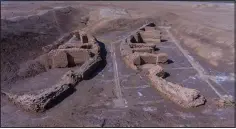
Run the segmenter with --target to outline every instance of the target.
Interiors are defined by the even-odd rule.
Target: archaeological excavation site
[[[228,3],[217,4],[209,3],[176,2],[146,1],[132,2],[124,1],[120,2],[116,1],[95,1],[91,2],[83,1],[74,1],[66,2],[60,1],[48,2],[18,2],[1,2],[1,127],[235,127],[235,102],[234,67],[233,32],[232,5]],[[218,15],[226,18],[214,17]],[[221,19],[229,19],[224,21]]]

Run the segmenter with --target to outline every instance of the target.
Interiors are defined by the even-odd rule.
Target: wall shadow
[[[161,42],[167,42],[169,40],[163,39],[161,39]]]
[[[170,59],[169,58],[166,62],[166,64],[170,64],[174,63],[174,61]]]
[[[166,72],[165,72],[162,78],[165,79],[170,76],[170,74]]]
[[[101,72],[105,67],[107,63],[106,59],[107,53],[107,51],[104,43],[100,41],[99,42],[96,38],[95,40],[96,42],[100,47],[100,53],[101,61],[97,63],[99,63],[95,70],[93,70],[93,72],[88,76],[83,79],[85,80],[89,80],[93,78]]]
[[[76,90],[74,87],[69,88],[67,91],[66,91],[60,94],[59,96],[52,100],[49,104],[45,106],[45,110],[46,110],[50,109],[54,107],[65,99],[69,96],[73,94]]]

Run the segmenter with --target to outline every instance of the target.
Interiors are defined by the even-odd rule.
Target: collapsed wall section
[[[164,76],[164,72],[162,68],[158,65],[149,69],[149,73],[148,76],[150,80],[154,87],[155,88],[160,92],[165,95],[171,100],[175,103],[185,108],[196,107],[205,104],[205,99],[200,93],[198,90],[184,87],[178,84],[175,84],[171,82],[169,82],[162,78]]]

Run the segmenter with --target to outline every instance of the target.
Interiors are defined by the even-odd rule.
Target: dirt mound
[[[40,11],[38,14],[34,15],[15,17],[7,19],[1,19],[1,68],[2,66],[1,73],[1,83],[9,82],[13,82],[17,78],[16,73],[18,70],[20,64],[25,62],[25,61],[34,59],[42,53],[41,48],[46,45],[50,44],[65,33],[73,30],[77,28],[81,28],[85,27],[85,23],[81,23],[82,19],[87,13],[88,10],[85,8],[74,8],[70,7],[63,7]]]

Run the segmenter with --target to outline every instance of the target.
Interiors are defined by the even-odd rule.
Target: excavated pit
[[[187,108],[196,107],[205,104],[206,100],[201,94],[200,96],[200,91],[182,86],[181,85],[172,83],[165,80],[166,74],[160,64],[168,64],[168,58],[166,53],[159,53],[156,51],[156,47],[163,39],[161,41],[161,31],[157,29],[157,28],[154,23],[150,23],[145,25],[132,34],[123,42],[122,42],[120,51],[123,58],[126,64],[131,68],[135,70],[143,71],[148,71],[147,75],[155,89],[156,89],[160,92],[166,96],[175,103],[182,107]],[[156,43],[155,45],[154,42]]]

